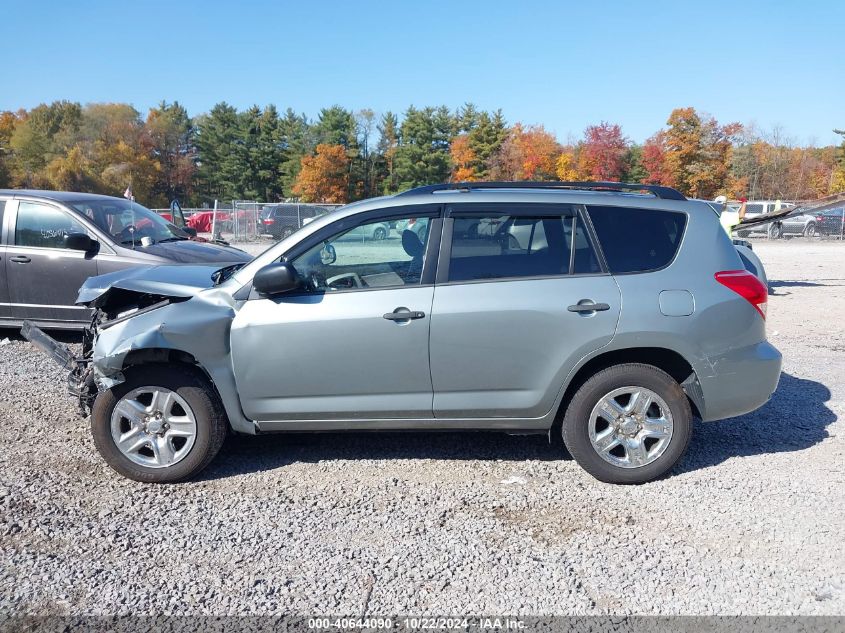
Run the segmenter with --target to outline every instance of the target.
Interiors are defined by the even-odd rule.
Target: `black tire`
[[[804,230],[804,236],[810,238],[814,237],[817,235],[815,222],[809,222]]]
[[[377,241],[381,241],[387,239],[387,231],[382,227],[377,227],[373,233],[373,239]]]
[[[281,230],[280,239],[285,239],[291,236],[294,232],[294,231],[293,227],[288,226],[286,227],[285,227]]]
[[[769,226],[768,232],[768,236],[772,239],[778,239],[783,237],[783,226],[779,223],[775,222]]]
[[[654,366],[634,363],[614,366],[596,373],[581,386],[572,399],[566,411],[562,426],[563,441],[568,451],[580,466],[595,478],[606,483],[623,484],[641,484],[657,479],[672,469],[686,452],[692,433],[692,411],[688,400],[679,384],[670,376]],[[664,452],[655,460],[641,467],[629,468],[614,465],[603,459],[592,445],[589,434],[590,414],[599,401],[612,391],[627,386],[643,387],[652,391],[665,401],[672,415],[673,421],[672,436]]]
[[[126,381],[115,387],[98,395],[93,405],[91,417],[91,430],[96,448],[109,466],[120,474],[136,481],[148,483],[169,483],[185,480],[197,474],[209,464],[220,450],[227,434],[228,422],[219,398],[207,379],[198,369],[185,365],[146,364],[133,367],[124,372]],[[128,458],[117,448],[111,433],[111,418],[113,410],[122,397],[134,389],[146,386],[167,388],[177,393],[188,405],[196,420],[196,435],[193,446],[185,457],[171,466],[152,468],[137,464]]]

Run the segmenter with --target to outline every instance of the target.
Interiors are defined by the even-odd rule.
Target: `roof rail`
[[[648,191],[657,198],[671,200],[686,200],[687,198],[674,188],[657,185],[634,183],[574,181],[569,182],[551,181],[547,182],[537,181],[525,181],[515,182],[494,181],[490,182],[469,182],[449,183],[421,186],[396,194],[402,196],[432,193],[443,191],[463,191],[501,189],[565,189],[588,190],[627,191]]]

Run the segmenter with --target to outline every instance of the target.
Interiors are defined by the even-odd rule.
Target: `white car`
[[[772,200],[757,200],[747,202],[746,207],[745,219],[751,219],[774,212],[778,201]],[[745,229],[737,229],[735,234],[739,237],[746,237],[754,232],[774,233],[770,237],[780,237],[781,233],[777,225],[765,224],[761,224]],[[793,203],[781,202],[780,209],[795,207]]]

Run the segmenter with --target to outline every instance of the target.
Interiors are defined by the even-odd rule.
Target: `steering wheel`
[[[349,272],[334,276],[330,278],[326,279],[326,286],[330,287],[334,287],[333,284],[346,279],[350,279],[356,288],[364,288],[365,286],[364,282],[358,274],[354,272]]]

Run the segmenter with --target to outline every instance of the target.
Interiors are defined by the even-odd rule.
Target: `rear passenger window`
[[[574,217],[556,215],[540,216],[491,215],[487,216],[454,217],[449,270],[449,282],[490,279],[567,275],[573,265],[576,272],[599,272],[598,264],[583,228],[576,225]],[[573,241],[576,249],[573,257]]]
[[[680,245],[686,222],[686,214],[668,211],[619,207],[589,206],[588,211],[597,234],[598,239],[611,273],[630,273],[650,271],[665,267],[672,261]]]

